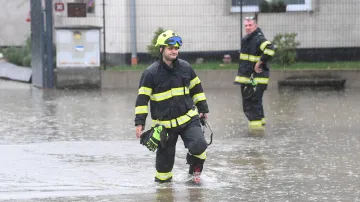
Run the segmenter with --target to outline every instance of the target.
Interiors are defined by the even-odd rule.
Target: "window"
[[[242,1],[242,11],[245,12],[258,12],[259,10],[258,4],[259,5],[261,1],[262,0],[232,0],[232,3],[231,12],[240,12],[240,6]],[[284,1],[287,5],[286,11],[306,11],[311,10],[311,0],[284,0]],[[271,0],[267,0],[270,1],[272,1]]]
[[[76,3],[82,3],[86,4],[86,10],[88,14],[95,14],[95,0],[75,0]]]
[[[311,10],[311,0],[286,0],[285,2],[287,5],[287,11],[307,11]]]
[[[68,14],[67,12],[68,17],[86,17],[86,7],[84,3],[67,3],[67,10]]]
[[[261,0],[232,0],[232,5],[231,12],[240,12],[240,6],[242,2],[242,11],[245,12],[258,12],[259,10],[258,5],[259,5]]]
[[[305,4],[305,0],[285,0],[284,2],[287,4]]]

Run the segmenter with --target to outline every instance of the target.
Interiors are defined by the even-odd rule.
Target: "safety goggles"
[[[250,17],[246,17],[243,19],[248,20],[255,20],[255,17],[251,16]]]
[[[179,46],[182,46],[182,41],[181,37],[177,36],[175,36],[168,38],[165,42],[165,44],[172,46],[176,45],[177,42]]]

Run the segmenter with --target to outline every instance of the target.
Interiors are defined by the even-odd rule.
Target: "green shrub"
[[[28,54],[24,48],[22,47],[9,47],[4,50],[4,56],[8,62],[12,63],[16,65],[23,66],[23,60]]]
[[[22,62],[22,66],[29,67],[31,67],[32,55],[31,54],[27,55],[27,56],[23,58]]]
[[[286,12],[286,3],[285,5],[284,1],[280,1],[282,0],[278,1],[275,1],[271,3],[270,8],[271,12],[279,13],[280,12]]]
[[[28,37],[25,42],[24,46],[20,47],[14,47],[4,48],[0,50],[1,54],[2,52],[4,56],[8,62],[21,66],[27,67],[31,67],[32,56],[31,43],[31,39],[32,38]],[[53,49],[53,67],[56,68],[56,48],[54,44]]]
[[[8,62],[12,63],[16,65],[30,67],[31,65],[31,40],[29,36],[25,42],[24,46],[20,47],[13,47],[5,48],[3,51],[4,56]]]
[[[159,48],[157,47],[155,47],[157,40],[158,36],[165,31],[163,28],[159,27],[154,33],[154,35],[150,45],[147,46],[148,53],[153,57],[159,57],[160,53],[159,52]]]
[[[270,11],[270,4],[269,2],[265,0],[261,0],[259,6],[259,8],[260,12],[265,13],[269,13]]]
[[[288,65],[293,64],[296,60],[296,49],[300,44],[299,42],[295,40],[297,33],[286,33],[284,34],[277,34],[274,38],[272,42],[272,43],[275,47],[275,54],[273,60],[274,63],[282,64],[286,64]]]

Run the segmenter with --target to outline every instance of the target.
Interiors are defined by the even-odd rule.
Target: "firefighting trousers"
[[[250,94],[245,89],[246,85],[241,85],[242,104],[244,113],[250,122],[251,121],[260,120],[265,117],[264,116],[263,101],[263,95],[266,88],[265,86],[259,85],[256,86],[254,91]]]
[[[168,129],[168,133],[169,137],[166,148],[159,147],[156,154],[156,167],[157,173],[170,173],[173,168],[175,157],[175,153],[177,140],[179,135],[180,135],[184,143],[184,147],[188,149],[188,153],[186,158],[188,164],[203,164],[205,160],[206,156],[205,150],[206,150],[208,146],[203,133],[200,123],[199,119],[197,117],[193,119],[189,124],[182,128],[179,127],[174,129]]]

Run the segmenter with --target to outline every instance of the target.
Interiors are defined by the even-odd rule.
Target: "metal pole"
[[[45,52],[44,47],[45,49],[44,28],[44,17],[42,9],[42,2],[38,0],[30,0],[31,30],[31,50],[32,58],[31,62],[32,72],[32,85],[36,87],[43,88],[46,86],[45,81],[45,63],[44,58]]]
[[[131,65],[137,65],[138,62],[137,57],[137,52],[136,29],[136,0],[131,0],[130,8],[130,12],[131,16],[130,19],[131,37],[131,46],[132,50],[131,61]]]
[[[46,0],[45,4],[46,20],[46,62],[47,64],[45,69],[46,71],[44,75],[47,77],[45,81],[45,88],[53,88],[54,86],[54,78],[53,80],[54,74],[54,67],[53,69],[54,64],[54,60],[53,55],[54,57],[53,50],[53,13],[52,0]]]
[[[240,0],[240,37],[242,40],[243,34],[243,16],[242,18],[243,14],[243,0]]]
[[[106,46],[106,24],[105,9],[105,0],[102,1],[103,5],[103,60],[104,70],[106,70],[107,66],[107,61]]]

